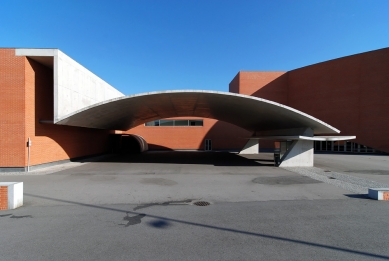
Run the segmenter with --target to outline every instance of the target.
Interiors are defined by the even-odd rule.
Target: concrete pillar
[[[258,154],[259,152],[259,150],[258,139],[249,139],[245,146],[244,147],[239,153],[240,154]]]
[[[280,167],[312,167],[314,162],[313,160],[314,156],[313,145],[313,141],[309,140],[296,140],[298,141],[293,141],[292,145],[290,147],[281,159]]]

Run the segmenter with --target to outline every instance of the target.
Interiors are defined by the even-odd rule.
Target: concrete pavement
[[[362,196],[329,184],[305,177],[283,169],[272,167],[271,154],[249,155],[244,158],[235,154],[195,152],[167,153],[156,152],[142,155],[131,155],[115,157],[98,162],[70,163],[71,167],[61,166],[53,167],[49,173],[43,170],[24,175],[0,175],[0,181],[23,181],[25,186],[25,206],[16,210],[0,212],[0,260],[226,260],[389,260],[389,249],[387,245],[389,204],[368,199]],[[192,204],[199,200],[209,201],[211,206],[201,207]]]

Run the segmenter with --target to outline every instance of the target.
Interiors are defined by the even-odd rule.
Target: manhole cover
[[[195,204],[193,205],[200,206],[207,206],[211,204],[208,202],[203,201],[199,201],[192,204]]]

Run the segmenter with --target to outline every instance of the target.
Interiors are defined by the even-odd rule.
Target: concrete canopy
[[[226,92],[189,90],[180,90],[176,91],[169,91],[153,92],[127,96],[117,98],[98,103],[75,112],[59,119],[55,123],[57,124],[101,129],[122,130],[127,130],[146,122],[170,117],[191,116],[216,119],[227,122],[251,131],[267,131],[287,129],[306,128],[311,128],[315,134],[334,133],[339,133],[340,131],[333,127],[307,114],[287,106],[271,101],[251,96]]]

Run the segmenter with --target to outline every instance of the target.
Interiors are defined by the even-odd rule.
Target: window
[[[172,120],[160,120],[160,125],[158,126],[174,126],[174,121]]]
[[[176,120],[170,120],[160,119],[162,120],[157,120],[145,123],[145,126],[192,126],[203,126],[203,120],[184,120],[186,119],[180,120],[182,119]]]

